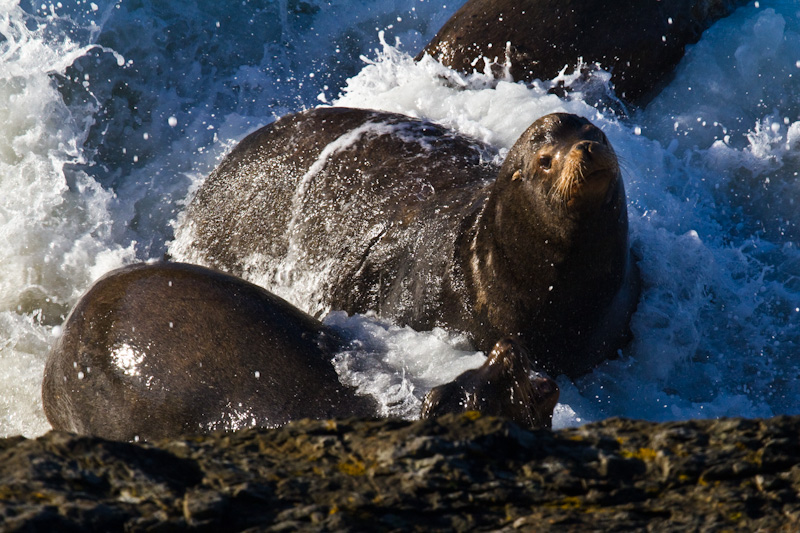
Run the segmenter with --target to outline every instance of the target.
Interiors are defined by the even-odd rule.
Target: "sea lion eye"
[[[548,155],[541,155],[538,160],[538,164],[541,168],[545,170],[549,170],[551,168],[552,162],[552,157]]]

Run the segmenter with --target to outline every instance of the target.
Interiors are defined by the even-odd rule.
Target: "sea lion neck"
[[[543,205],[532,205],[521,201],[510,191],[504,190],[499,180],[492,187],[484,207],[475,220],[472,241],[470,247],[470,261],[469,268],[474,286],[482,288],[478,292],[478,307],[481,303],[480,295],[486,293],[485,301],[494,301],[498,298],[513,302],[519,300],[519,306],[529,298],[518,295],[527,295],[549,277],[555,283],[556,267],[565,261],[571,248],[570,241],[577,228],[576,221],[553,216],[540,216],[550,211]],[[533,257],[530,252],[532,244],[537,245],[537,253]]]

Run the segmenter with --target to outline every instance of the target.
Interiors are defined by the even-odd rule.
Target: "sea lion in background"
[[[559,389],[555,381],[545,376],[530,376],[529,356],[519,344],[511,339],[506,338],[497,342],[483,365],[479,368],[466,371],[449,383],[433,388],[424,399],[421,414],[422,418],[436,417],[449,413],[457,413],[467,411],[478,411],[485,415],[506,417],[527,428],[551,428],[553,412],[559,397]]]
[[[597,63],[612,74],[611,80],[617,96],[627,103],[643,107],[667,84],[687,45],[698,42],[703,31],[738,7],[746,4],[747,0],[640,0],[633,2],[608,0],[469,0],[445,24],[417,58],[427,53],[451,68],[467,73],[484,68],[483,58],[510,64],[510,73],[515,81],[551,80],[565,67],[575,68],[580,57],[589,67]]]
[[[337,333],[283,300],[254,285],[222,273],[193,265],[166,263],[132,265],[112,272],[99,279],[74,307],[63,326],[63,330],[46,363],[42,391],[45,415],[55,429],[119,440],[146,440],[254,426],[275,427],[300,418],[376,416],[377,406],[372,398],[356,395],[354,390],[341,384],[330,360],[342,342]]]
[[[580,375],[611,356],[628,340],[628,322],[638,299],[636,270],[629,253],[626,199],[616,156],[603,132],[582,117],[557,113],[540,118],[521,135],[501,167],[492,164],[490,148],[436,125],[396,114],[348,108],[320,108],[284,117],[246,137],[205,181],[183,215],[170,251],[179,260],[202,263],[243,276],[273,290],[287,286],[302,292],[295,302],[314,315],[337,309],[353,313],[374,312],[420,331],[439,326],[468,333],[476,348],[488,353],[497,339],[512,335],[531,351],[534,367],[552,374]]]

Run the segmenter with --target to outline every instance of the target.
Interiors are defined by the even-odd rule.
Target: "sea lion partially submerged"
[[[629,251],[625,191],[616,157],[604,133],[582,117],[560,113],[539,118],[520,136],[500,169],[492,163],[489,147],[426,122],[391,113],[342,108],[320,108],[282,118],[245,138],[207,179],[187,209],[170,252],[179,259],[206,264],[246,277],[272,289],[287,285],[303,293],[302,307],[316,315],[335,308],[352,313],[371,311],[421,331],[439,326],[468,333],[477,348],[488,353],[498,338],[513,336],[532,352],[534,368],[555,374],[580,375],[612,355],[628,340],[628,323],[637,301],[638,278]]]
[[[483,58],[509,64],[509,72],[515,81],[551,80],[565,67],[574,68],[581,58],[590,67],[597,63],[611,72],[617,96],[634,105],[643,106],[664,87],[684,54],[685,47],[698,41],[702,33],[716,21],[728,15],[737,7],[746,4],[746,0],[642,0],[634,2],[622,2],[611,0],[469,0],[449,19],[418,57],[428,54],[455,69],[466,73],[484,70]]]
[[[152,439],[253,426],[275,427],[294,419],[364,416],[376,416],[377,406],[372,398],[357,395],[353,389],[341,384],[330,360],[343,343],[335,331],[261,288],[228,275],[193,265],[163,263],[133,265],[111,272],[96,282],[74,307],[46,363],[42,391],[44,411],[53,428],[117,440]]]
[[[504,416],[530,429],[551,428],[553,412],[559,397],[559,389],[555,381],[545,376],[530,377],[529,356],[519,344],[511,339],[502,339],[496,343],[484,364],[479,368],[466,371],[451,382],[434,388],[425,396],[421,412],[422,419],[467,411],[478,411],[485,415]]]

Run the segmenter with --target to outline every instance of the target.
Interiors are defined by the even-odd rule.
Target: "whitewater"
[[[568,75],[527,85],[456,73],[428,58],[416,63],[412,59],[461,4],[423,0],[293,0],[228,2],[63,0],[57,3],[0,0],[0,436],[41,434],[50,429],[41,408],[40,389],[45,359],[67,312],[94,280],[113,268],[138,261],[157,260],[180,248],[172,232],[183,208],[206,175],[242,136],[287,113],[322,105],[356,106],[398,112],[430,120],[495,146],[502,157],[528,125],[543,114],[564,111],[585,116],[605,131],[621,160],[627,193],[632,247],[639,260],[644,289],[631,325],[635,339],[616,358],[576,381],[560,377],[561,396],[553,427],[576,425],[617,415],[658,421],[729,416],[760,417],[800,413],[800,135],[800,4],[795,0],[754,1],[714,25],[688,50],[671,83],[644,110],[596,109],[578,92],[563,99],[547,91],[554,82],[573,83]],[[415,417],[425,391],[484,361],[459,334],[442,330],[418,332],[376,319],[334,311],[324,319],[358,340],[334,361],[342,379],[379,398],[385,415]],[[275,291],[302,306],[303,287],[286,286]]]

